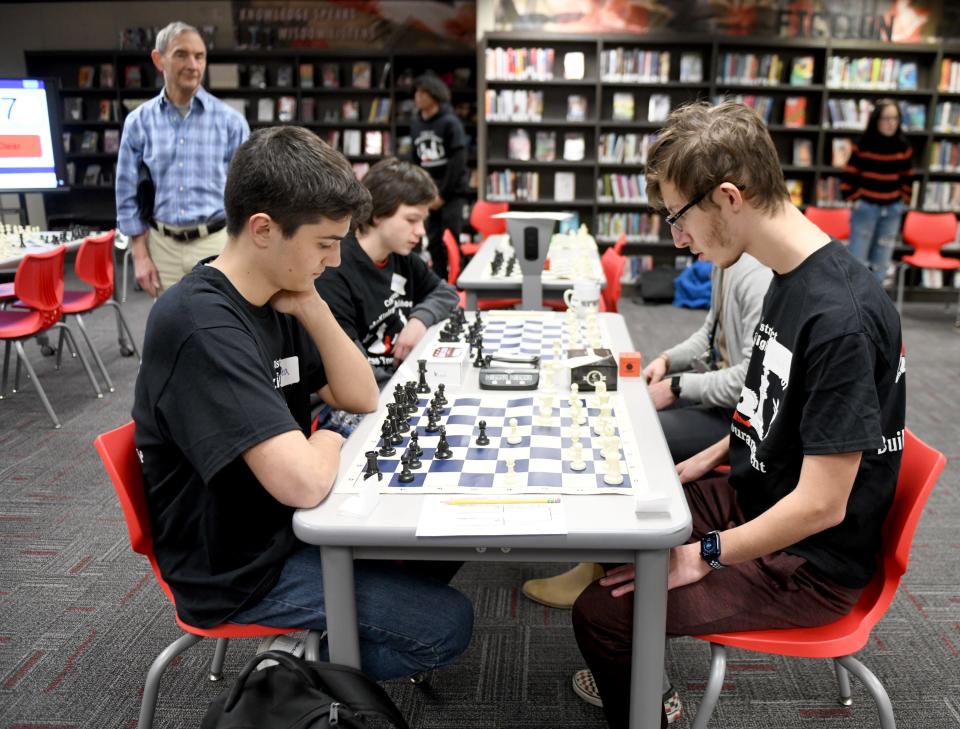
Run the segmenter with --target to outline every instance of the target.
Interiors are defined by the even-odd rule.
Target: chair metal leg
[[[897,265],[897,293],[896,306],[898,313],[902,314],[902,307],[904,291],[904,283],[906,267],[902,262]]]
[[[2,380],[0,380],[0,399],[3,399],[6,395],[7,380],[9,365],[9,359],[11,347],[11,340],[5,340],[3,369],[2,374]]]
[[[64,338],[64,334],[62,330],[61,331],[58,338],[58,343],[56,348],[56,352],[55,369],[58,370],[61,368],[62,360],[62,353]]]
[[[835,670],[838,683],[839,693],[838,701],[841,705],[850,707],[853,703],[848,671],[835,659],[833,663]]]
[[[59,328],[65,334],[68,344],[77,355],[81,362],[91,384],[98,399],[102,398],[103,394],[95,377],[87,359],[76,343],[71,330],[63,322],[54,325],[54,328]]]
[[[16,349],[18,357],[18,366],[17,370],[19,374],[19,362],[22,361],[29,375],[32,379],[38,394],[49,416],[53,422],[55,429],[60,429],[61,425],[49,401],[41,384],[37,378],[32,366],[27,358],[21,342],[15,340],[14,345]]]
[[[142,358],[131,330],[119,304],[112,300],[106,300],[104,305],[113,307],[117,316],[118,330],[121,334],[119,343],[121,348],[121,354],[124,356],[137,355],[138,361],[142,362]],[[129,347],[126,345],[129,341]]]
[[[122,284],[121,303],[125,303],[127,298],[128,272],[128,266],[132,257],[132,250],[129,243],[128,246],[123,255],[122,270]]]
[[[879,679],[865,666],[855,658],[849,655],[835,659],[845,669],[859,678],[876,703],[881,729],[895,729],[896,725],[891,702],[887,693]]]
[[[218,681],[222,679],[222,671],[229,642],[226,637],[217,639],[213,658],[211,664],[210,670],[208,674],[208,680],[214,682]]]
[[[18,392],[20,388],[20,383],[21,361],[19,356],[19,352],[22,351],[22,344],[18,350],[18,357],[15,364],[15,370],[14,383],[12,391],[14,393]],[[29,371],[28,374],[29,377]]]
[[[77,314],[75,316],[79,328],[89,350],[93,356],[94,360],[100,371],[109,392],[114,392],[115,388],[112,382],[101,358],[94,346],[87,332],[81,315]]]
[[[185,633],[161,652],[153,662],[147,674],[143,695],[137,729],[152,729],[158,691],[161,677],[169,663],[177,656],[202,639],[202,636]]]
[[[307,632],[304,655],[305,660],[314,662],[319,661],[321,640],[325,634],[325,632],[311,630]]]
[[[692,725],[692,729],[705,729],[715,709],[724,682],[726,663],[726,647],[722,645],[711,643],[711,666],[709,679]]]

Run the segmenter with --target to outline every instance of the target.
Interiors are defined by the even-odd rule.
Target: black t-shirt
[[[806,558],[822,575],[841,585],[860,588],[868,583],[874,571],[882,524],[892,501],[902,456],[905,409],[905,372],[899,315],[869,271],[834,240],[785,275],[775,275],[766,295],[741,398],[733,417],[731,444],[731,482],[746,518],[753,519],[792,491],[798,483],[803,456],[863,451],[862,459],[842,523],[799,542],[784,551]]]
[[[362,248],[354,235],[349,235],[341,241],[341,266],[334,268],[327,268],[316,282],[317,289],[346,333],[360,344],[380,381],[392,371],[393,355],[393,343],[414,312],[420,314],[420,306],[429,295],[442,285],[441,279],[427,267],[423,260],[416,254],[402,256],[390,253],[384,266],[377,266]],[[424,307],[421,318],[428,327],[450,312],[433,311],[431,307]],[[456,306],[456,294],[452,293],[452,305]]]
[[[464,194],[469,191],[468,172],[465,166],[457,178],[449,181],[450,189],[445,191],[444,185],[451,156],[458,150],[466,148],[467,140],[463,127],[448,105],[443,105],[438,113],[429,119],[424,119],[420,113],[415,113],[411,123],[412,154],[414,161],[429,172],[443,197],[448,197],[452,194]]]
[[[327,384],[318,352],[308,334],[294,318],[247,302],[220,271],[202,263],[157,300],[149,315],[133,410],[155,550],[161,572],[172,589],[180,618],[193,625],[207,628],[223,622],[240,609],[255,603],[273,587],[284,562],[297,543],[292,530],[293,509],[275,500],[250,471],[240,454],[272,436],[298,429],[309,434],[309,394]],[[294,357],[299,368],[299,383],[293,372]]]

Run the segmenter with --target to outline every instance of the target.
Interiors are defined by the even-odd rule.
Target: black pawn
[[[422,463],[417,456],[413,454],[412,450],[408,447],[404,455],[411,470],[418,470],[422,467]]]
[[[485,420],[480,420],[478,424],[479,429],[479,433],[475,443],[480,446],[485,446],[489,445],[490,441],[486,433],[486,429],[487,425]]]
[[[439,425],[439,415],[434,411],[432,410],[428,412],[428,423],[424,428],[427,433],[436,433],[443,427]]]
[[[377,451],[366,451],[365,454],[367,461],[363,474],[364,481],[374,475],[377,475],[378,480],[382,480],[382,472],[380,471],[377,459]]]
[[[485,361],[482,351],[482,337],[478,337],[477,342],[476,351],[476,355],[474,360],[472,364],[474,368],[480,368],[484,367]]]
[[[437,387],[435,395],[435,398],[440,405],[443,406],[448,404],[448,401],[445,397],[445,386],[442,382]]]
[[[388,421],[384,421],[381,430],[381,447],[379,451],[380,456],[385,457],[389,457],[395,455],[396,451],[392,444],[392,429]]]
[[[418,438],[418,434],[416,430],[413,430],[410,435],[409,450],[414,457],[418,459],[422,455],[423,451],[419,445]]]
[[[453,454],[446,437],[445,427],[440,426],[439,430],[440,432],[440,436],[435,454],[435,457],[442,460],[446,460],[451,458]]]
[[[430,393],[431,389],[426,380],[426,360],[418,360],[418,369],[419,379],[416,391],[421,394]]]
[[[414,475],[410,469],[408,460],[405,456],[401,458],[402,469],[398,476],[398,481],[402,483],[408,483],[414,481]]]

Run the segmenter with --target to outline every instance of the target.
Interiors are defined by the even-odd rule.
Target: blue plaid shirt
[[[131,112],[125,120],[117,164],[116,191],[118,229],[128,236],[139,235],[147,229],[139,217],[136,196],[139,163],[142,159],[149,168],[155,187],[154,219],[172,226],[186,227],[224,218],[223,194],[229,163],[240,144],[250,135],[249,127],[243,116],[214,97],[201,86],[192,97],[188,114],[184,118],[163,91]]]

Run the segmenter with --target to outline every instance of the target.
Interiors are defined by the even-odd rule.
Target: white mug
[[[600,287],[598,282],[590,280],[576,280],[572,288],[565,289],[563,296],[564,302],[568,308],[581,311],[592,309],[596,310],[599,304],[600,292]]]

